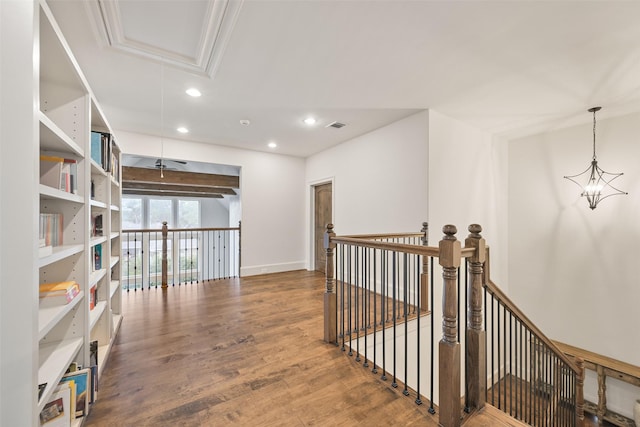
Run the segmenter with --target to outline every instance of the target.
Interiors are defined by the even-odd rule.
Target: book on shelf
[[[91,236],[94,237],[99,236],[103,236],[103,215],[101,214],[96,214],[91,216]]]
[[[63,215],[59,213],[39,213],[39,239],[44,240],[44,246],[59,246],[63,244]]]
[[[73,399],[75,403],[75,418],[80,418],[87,415],[89,410],[89,403],[91,388],[91,371],[88,367],[77,371],[65,374],[60,381],[61,383],[72,382],[75,384],[75,399]]]
[[[112,138],[111,134],[103,132],[93,131],[91,133],[91,158],[107,172],[110,172],[112,167],[112,152],[111,148],[112,142]]]
[[[103,245],[99,244],[92,247],[92,271],[96,271],[101,269],[102,267],[102,246]]]
[[[65,305],[72,301],[80,292],[80,288],[77,282],[73,281],[64,281],[66,282],[48,283],[40,284],[39,295],[39,303],[40,307],[50,307],[54,306]]]
[[[94,310],[97,300],[97,287],[95,284],[91,287],[89,295],[90,310]]]
[[[56,156],[40,155],[40,183],[47,186],[70,193],[77,194],[78,176],[77,161],[73,159],[64,158]]]
[[[67,427],[71,425],[71,420],[75,418],[75,414],[71,407],[72,403],[72,389],[69,383],[62,383],[57,386],[49,400],[45,405],[40,413],[40,425],[48,427]]]

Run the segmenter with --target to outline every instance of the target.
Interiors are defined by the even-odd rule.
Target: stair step
[[[485,404],[485,407],[481,410],[471,415],[464,423],[464,427],[528,427],[528,425],[512,417],[489,404]]]

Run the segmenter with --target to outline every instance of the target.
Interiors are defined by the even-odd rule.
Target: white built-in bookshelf
[[[54,246],[38,253],[34,268],[38,268],[38,283],[31,284],[37,289],[31,294],[38,298],[37,288],[39,284],[74,280],[80,285],[81,292],[68,304],[38,309],[37,333],[38,357],[37,382],[31,385],[36,391],[39,384],[47,383],[44,391],[33,408],[33,413],[25,425],[37,425],[39,414],[72,361],[88,368],[90,361],[90,342],[98,341],[98,371],[101,375],[122,319],[121,310],[120,267],[120,210],[121,202],[120,169],[120,152],[112,131],[46,3],[42,0],[35,2],[39,15],[39,49],[34,53],[39,54],[39,89],[35,94],[39,108],[37,112],[39,155],[63,158],[76,169],[67,189],[58,189],[48,185],[38,184],[39,198],[34,215],[39,222],[41,213],[62,214],[62,245]],[[104,135],[100,145],[101,157],[98,152],[94,132]]]

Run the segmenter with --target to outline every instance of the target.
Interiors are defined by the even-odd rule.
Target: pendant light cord
[[[596,160],[596,111],[593,111],[593,160]]]
[[[161,144],[160,167],[160,172],[161,178],[164,178],[163,172],[164,166],[164,162],[163,164],[164,158],[164,64],[161,57],[161,92],[160,90],[161,96],[161,105],[160,103],[161,111]],[[594,114],[594,121],[595,119],[595,112]],[[594,148],[595,151],[595,145]]]

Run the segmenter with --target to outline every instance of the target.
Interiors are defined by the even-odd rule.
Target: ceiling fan
[[[164,159],[158,158],[153,166],[157,169],[164,170],[178,170],[174,167],[170,167],[168,166],[168,162],[173,162],[173,163],[185,165],[188,162],[178,160]]]

